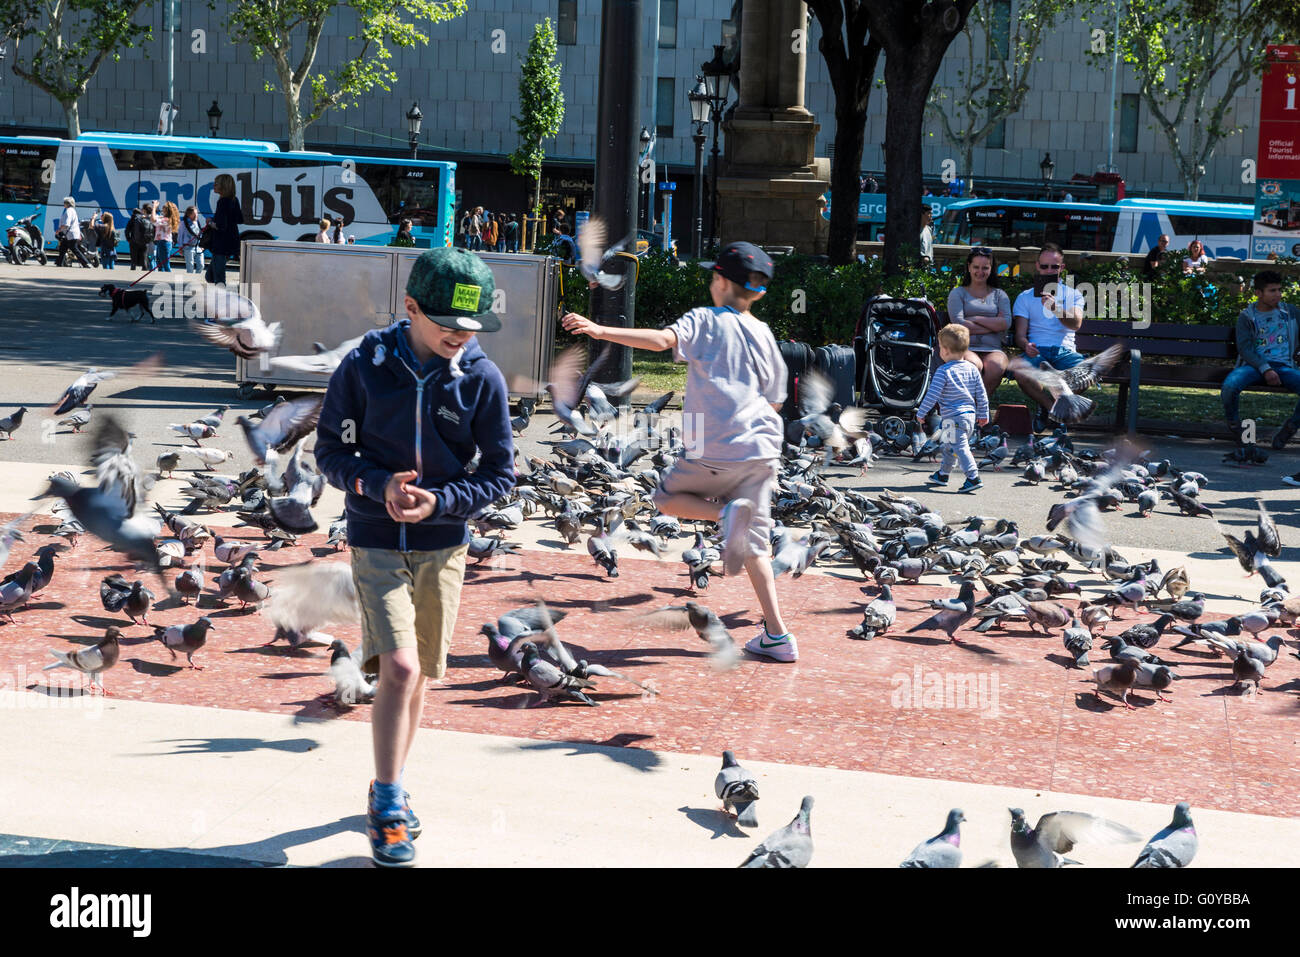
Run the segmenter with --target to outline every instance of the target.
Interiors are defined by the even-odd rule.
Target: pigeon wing
[[[1070,852],[1077,843],[1107,844],[1120,844],[1141,840],[1141,835],[1128,827],[1098,816],[1083,812],[1062,811],[1046,814],[1039,820],[1035,830],[1041,843],[1057,853],[1064,854]]]

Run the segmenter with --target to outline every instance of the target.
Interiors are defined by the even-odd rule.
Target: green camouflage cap
[[[406,293],[414,299],[429,320],[447,328],[475,332],[494,332],[500,329],[501,321],[491,310],[495,289],[493,272],[479,257],[467,250],[441,246],[425,252],[415,261],[406,285]]]

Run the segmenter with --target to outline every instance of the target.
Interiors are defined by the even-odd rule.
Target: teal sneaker
[[[403,791],[404,810],[407,816],[407,828],[410,838],[414,840],[420,836],[422,832],[421,822],[410,806],[409,801],[410,797],[409,792]],[[368,814],[373,807],[374,799],[374,783],[372,779],[368,796],[367,808]]]

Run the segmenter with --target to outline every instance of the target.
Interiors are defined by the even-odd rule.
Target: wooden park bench
[[[1236,363],[1235,325],[1200,325],[1173,323],[1153,323],[1146,328],[1136,328],[1132,322],[1120,321],[1085,320],[1076,337],[1076,350],[1086,356],[1098,353],[1118,341],[1123,341],[1129,351],[1100,381],[1119,385],[1114,425],[1116,431],[1124,429],[1131,434],[1136,432],[1138,413],[1138,396],[1141,385],[1164,386],[1186,389],[1220,389],[1224,380]],[[1285,392],[1284,388],[1260,384],[1251,388],[1256,391]]]

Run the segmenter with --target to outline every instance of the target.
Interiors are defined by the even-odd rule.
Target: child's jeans
[[[969,480],[979,476],[978,468],[969,443],[970,436],[974,433],[976,416],[974,412],[959,413],[942,415],[940,421],[940,432],[939,436],[942,455],[939,472],[944,475],[949,475],[955,461]]]

